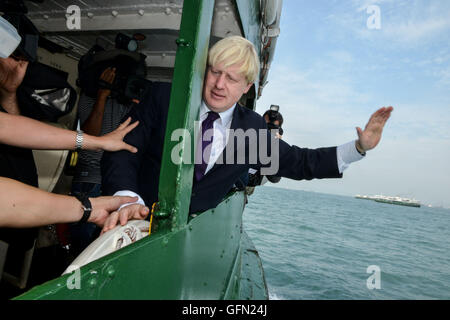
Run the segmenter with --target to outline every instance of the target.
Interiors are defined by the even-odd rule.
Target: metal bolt
[[[113,266],[108,266],[106,273],[108,277],[113,278],[115,275],[115,270]]]
[[[190,45],[188,41],[187,40],[182,38],[178,38],[176,41],[176,44],[180,46],[186,46],[186,47]]]
[[[97,279],[98,278],[94,277],[90,279],[89,278],[88,285],[91,289],[92,288],[96,287],[97,283]]]

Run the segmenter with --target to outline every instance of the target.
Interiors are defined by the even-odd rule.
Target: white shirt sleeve
[[[339,172],[340,173],[342,174],[345,169],[353,162],[358,161],[364,158],[357,150],[355,144],[355,140],[352,141],[347,143],[339,146],[337,148],[337,161]]]
[[[116,196],[123,196],[138,197],[138,199],[136,202],[128,203],[121,205],[118,210],[119,210],[129,205],[136,204],[140,204],[144,206],[145,206],[145,202],[143,200],[139,195],[132,191],[126,190],[120,190],[122,191],[118,191],[113,195]]]

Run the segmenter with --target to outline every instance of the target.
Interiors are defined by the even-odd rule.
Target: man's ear
[[[245,95],[247,93],[252,86],[253,85],[253,81],[251,84],[250,82],[244,91]]]

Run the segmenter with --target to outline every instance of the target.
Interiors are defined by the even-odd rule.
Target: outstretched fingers
[[[128,124],[123,128],[124,134],[124,136],[134,129],[139,123],[139,121],[135,121],[135,122],[129,125]],[[131,118],[128,119],[131,121]]]
[[[383,127],[386,122],[389,118],[393,109],[393,107],[389,106],[391,107],[383,107],[377,110],[370,118],[366,126],[366,128],[367,128],[371,126],[375,126],[379,127],[379,126]]]
[[[143,220],[148,216],[149,212],[149,208],[145,206],[138,204],[133,204],[122,208],[118,211],[113,211],[107,219],[102,230],[101,234],[107,232],[115,227],[119,222],[122,226],[126,225],[129,220]]]
[[[122,226],[124,225],[130,220],[134,219],[139,220],[145,219],[149,212],[149,208],[142,205],[137,204],[135,205],[131,205],[126,207],[121,210],[120,209],[119,216],[120,223]]]

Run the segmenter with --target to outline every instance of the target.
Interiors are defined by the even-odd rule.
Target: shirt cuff
[[[138,197],[138,199],[136,202],[132,203],[128,203],[121,205],[117,211],[118,211],[124,207],[135,204],[140,204],[144,206],[145,206],[145,203],[141,197],[136,193],[132,191],[126,190],[120,190],[122,191],[118,191],[113,195],[116,196],[123,196]]]
[[[342,174],[345,169],[353,162],[358,161],[364,158],[364,156],[359,153],[356,148],[355,144],[355,140],[352,141],[347,143],[339,146],[337,148],[337,161],[339,172],[340,173]]]

